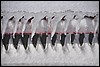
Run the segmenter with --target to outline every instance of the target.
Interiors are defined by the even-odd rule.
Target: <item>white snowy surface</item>
[[[75,44],[74,48],[72,48],[71,44],[67,44],[67,47],[62,48],[61,45],[62,44],[56,44],[55,48],[53,49],[52,50],[51,44],[47,44],[47,48],[46,48],[44,53],[44,49],[43,51],[41,44],[38,44],[36,48],[36,50],[31,43],[29,46],[29,51],[26,53],[24,49],[23,45],[19,44],[20,46],[20,47],[16,53],[16,51],[11,43],[9,47],[10,52],[8,53],[9,54],[5,53],[4,45],[2,50],[1,53],[1,64],[2,66],[6,66],[7,64],[7,66],[11,65],[16,66],[16,65],[27,66],[52,66],[52,65],[56,66],[60,65],[61,66],[99,66],[99,46],[96,42],[94,46],[95,47],[91,47],[86,43],[84,43],[83,47],[79,47],[78,44]]]

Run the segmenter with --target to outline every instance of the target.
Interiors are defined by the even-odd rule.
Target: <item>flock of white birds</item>
[[[12,40],[12,38],[10,38],[8,46],[8,53],[6,50],[1,39],[1,66],[99,66],[99,46],[97,38],[98,36],[97,34],[93,40],[92,44],[91,46],[87,39],[88,38],[86,34],[85,33],[85,38],[81,47],[80,44],[75,42],[73,45],[71,43],[70,34],[68,34],[66,35],[70,38],[65,37],[65,42],[63,48],[59,41],[56,41],[55,46],[53,47],[50,41],[50,38],[47,38],[46,42],[46,47],[44,50],[40,41],[41,40],[38,40],[36,48],[33,45],[30,39],[28,41],[28,46],[26,50],[25,51],[23,44],[22,46],[21,40],[19,40],[18,44],[18,48],[17,51],[14,47]],[[15,24],[15,31],[14,28],[11,28],[7,31],[6,30],[7,24],[9,19],[13,16],[14,16],[16,22],[18,22],[20,18],[24,15],[25,19],[25,22],[33,16],[34,17],[36,17],[31,21],[34,22],[40,22],[37,20],[39,20],[45,16],[46,15],[49,20],[47,21],[50,22],[51,20],[55,22],[56,22],[64,16],[67,15],[69,15],[64,18],[71,19],[72,15],[71,16],[70,12],[71,11],[71,12],[75,11],[77,15],[76,19],[78,17],[82,19],[82,16],[86,15],[91,16],[98,14],[99,8],[99,2],[97,1],[80,1],[42,1],[38,2],[36,1],[11,1],[2,1],[1,4],[1,16],[3,16],[3,19],[1,19],[1,26],[2,40],[5,33],[14,33],[13,37],[17,32],[16,33],[17,25],[18,23]],[[92,32],[97,31],[98,33],[99,29],[99,23],[94,23],[94,21],[91,23],[95,26],[92,30]],[[87,29],[85,27],[91,27],[92,25],[87,25],[86,21],[82,21],[80,24],[80,27],[84,26],[82,29]],[[57,23],[52,23],[52,27],[53,27],[52,31],[51,36],[52,37],[56,31],[57,27]],[[33,37],[36,30],[34,30],[38,23],[35,23],[31,25],[33,26],[31,38]],[[74,31],[75,32],[77,32],[79,29],[78,23],[74,22],[71,24],[76,27]],[[56,15],[57,19],[54,20],[50,19],[52,16]],[[10,27],[14,27],[13,26],[12,22],[9,22]],[[69,27],[66,25],[65,29],[66,30],[68,29],[70,32],[70,29],[66,28]],[[98,16],[97,21],[99,21],[99,17]],[[62,12],[59,11],[65,11],[65,12],[66,13]],[[23,30],[24,30],[25,26],[24,25]],[[20,32],[22,33],[25,31],[22,31]],[[38,12],[40,11],[44,11],[42,12]],[[44,12],[45,11],[49,11],[48,12]],[[63,30],[59,30],[57,31],[61,31]],[[22,26],[18,26],[21,27],[22,29]],[[71,10],[69,10],[68,9],[72,9]],[[69,11],[67,11],[64,10],[68,10]],[[13,30],[13,32],[10,31]],[[78,39],[77,36],[76,39]],[[65,24],[61,24],[64,25],[65,25]],[[84,14],[85,13],[87,14]]]
[[[30,65],[35,66],[36,64],[36,66],[40,65],[38,66],[45,65],[50,66],[55,65],[55,66],[59,65],[63,66],[61,65],[66,66],[76,66],[76,65],[78,66],[83,65],[94,66],[98,66],[99,64],[99,46],[98,42],[93,42],[92,45],[93,43],[92,47],[88,42],[88,40],[86,44],[86,42],[83,42],[83,46],[79,46],[79,44],[75,43],[74,44],[74,49],[71,43],[70,42],[66,42],[67,40],[66,38],[65,43],[63,47],[61,45],[59,42],[56,42],[55,46],[52,49],[52,46],[50,42],[49,41],[51,40],[47,41],[45,50],[43,49],[41,44],[39,40],[38,39],[37,46],[38,47],[34,48],[32,43],[29,41],[31,40],[27,41],[31,43],[28,43],[28,48],[26,51],[21,43],[21,41],[19,41],[18,45],[18,49],[16,50],[13,45],[11,38],[9,42],[9,46],[8,48],[9,52],[7,54],[3,44],[1,43],[2,44],[1,51],[1,64],[4,65],[28,65],[32,66]],[[7,17],[12,16],[12,13],[4,13],[5,14],[1,14],[5,16],[6,14],[9,16]],[[19,12],[14,14],[17,15],[18,20],[19,18],[22,14],[18,15]],[[28,13],[26,16],[28,16],[28,18],[29,18],[31,14]],[[5,26],[4,24],[3,28]]]

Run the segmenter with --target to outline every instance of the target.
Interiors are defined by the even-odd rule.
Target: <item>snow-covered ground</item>
[[[25,65],[30,66],[40,66],[45,65],[50,66],[54,65],[55,66],[61,65],[59,66],[99,66],[99,46],[96,42],[94,46],[95,47],[90,47],[89,44],[86,43],[85,42],[83,47],[79,47],[78,44],[77,45],[76,43],[74,48],[72,48],[71,44],[67,44],[67,47],[62,48],[61,45],[62,44],[56,44],[56,45],[55,49],[52,49],[51,44],[47,44],[47,49],[46,47],[45,52],[42,48],[41,44],[38,44],[36,48],[36,50],[31,43],[29,46],[29,51],[26,53],[24,49],[23,45],[19,44],[20,46],[20,47],[17,51],[17,53],[12,44],[9,45],[9,51],[10,49],[9,53],[5,53],[4,45],[2,50],[1,53],[1,65],[4,66],[2,65],[6,66],[13,65],[13,66],[20,65],[25,66],[23,65],[27,66]]]

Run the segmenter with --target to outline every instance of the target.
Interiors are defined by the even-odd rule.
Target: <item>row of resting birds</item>
[[[41,43],[44,49],[47,43],[51,43],[51,45],[55,46],[55,43],[58,42],[63,46],[65,45],[65,42],[70,43],[73,45],[75,43],[79,43],[81,47],[84,41],[85,42],[92,44],[91,45],[96,42],[98,43],[99,33],[99,13],[97,12],[93,13],[89,12],[76,11],[76,12],[68,10],[69,11],[61,12],[56,12],[52,13],[46,12],[36,12],[38,13],[30,12],[32,13],[26,12],[2,12],[1,15],[1,37],[2,37],[1,41],[7,51],[8,49],[9,42],[11,38],[11,40],[15,48],[16,50],[20,39],[25,49],[27,49],[28,43],[30,42],[36,47],[38,41],[41,41]]]

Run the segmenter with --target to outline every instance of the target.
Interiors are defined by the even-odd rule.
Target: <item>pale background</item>
[[[48,11],[53,12],[69,10],[70,9],[74,11],[83,11],[87,12],[85,11],[91,12],[95,12],[99,11],[99,1],[1,1],[1,10],[4,11],[11,11],[9,12],[18,11],[22,11],[33,12]]]

